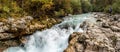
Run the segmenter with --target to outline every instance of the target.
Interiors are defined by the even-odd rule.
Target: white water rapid
[[[49,29],[41,31],[36,31],[33,35],[29,36],[29,39],[26,43],[24,47],[19,47],[21,46],[15,47],[11,47],[3,51],[6,52],[62,52],[66,49],[64,48],[67,48],[68,44],[68,39],[71,33],[72,34],[74,32],[84,32],[80,29],[82,28],[79,28],[80,24],[87,19],[91,19],[89,20],[93,19],[91,18],[93,15],[89,13],[85,13],[87,14],[75,15],[67,17],[64,17],[64,20],[59,24],[54,25],[54,26]]]

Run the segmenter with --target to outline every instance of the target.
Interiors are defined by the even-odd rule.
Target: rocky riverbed
[[[79,32],[75,32],[72,34],[71,35],[69,38],[69,44],[68,48],[63,52],[120,52],[120,16],[119,14],[113,15],[102,13],[92,13],[94,14],[94,18],[98,19],[95,21],[97,22],[92,23],[94,22],[87,21],[87,20],[82,23],[80,27],[85,31],[83,33]]]
[[[120,52],[120,15],[118,14],[112,15],[104,13],[91,13],[94,14],[93,16],[96,20],[91,21],[89,20],[84,21],[80,26],[83,30],[85,32],[74,32],[74,33],[70,35],[69,39],[69,43],[68,47],[63,51],[66,52]],[[20,44],[24,44],[26,42],[26,38],[25,37],[32,34],[33,33],[37,30],[42,30],[46,28],[48,28],[57,23],[61,21],[62,20],[56,19],[58,20],[51,18],[52,19],[48,19],[41,21],[36,20],[30,16],[26,16],[24,17],[18,18],[14,18],[0,19],[0,52],[3,52],[3,50],[9,47],[19,46]]]

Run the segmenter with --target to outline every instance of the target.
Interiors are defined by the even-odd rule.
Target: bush
[[[82,1],[82,8],[83,12],[91,12],[92,10],[92,5],[89,0],[86,0]]]
[[[36,17],[48,15],[53,15],[50,13],[53,13],[49,11],[53,9],[53,4],[52,0],[28,0],[30,1],[27,0],[25,1],[24,2],[23,7],[24,5],[23,9],[30,15],[34,17]]]
[[[21,8],[17,5],[16,1],[10,0],[0,0],[0,4],[1,2],[0,7],[0,17],[6,17],[4,18],[9,17],[19,17],[23,14],[20,14],[25,12],[22,12],[22,8]]]
[[[71,6],[73,10],[74,15],[75,14],[78,13],[82,13],[81,2],[80,0],[71,0]]]
[[[113,13],[120,13],[120,0],[116,0],[115,4],[114,2],[112,6],[113,9]]]
[[[47,16],[48,17],[59,17],[64,16],[68,14],[77,14],[87,12],[102,12],[106,11],[104,12],[109,12],[109,8],[112,7],[113,11],[113,13],[120,13],[120,0],[0,0],[0,17],[18,17],[26,15],[30,15],[36,18],[43,18]]]
[[[64,15],[70,13],[72,14],[73,12],[73,10],[71,6],[71,0],[55,0],[53,1],[54,3],[55,11],[60,12],[62,9],[64,11]]]

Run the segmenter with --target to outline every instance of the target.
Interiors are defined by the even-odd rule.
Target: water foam
[[[88,13],[87,14],[77,15],[69,16],[68,18],[68,16],[64,18],[64,21],[59,24],[54,25],[54,26],[49,29],[41,31],[37,31],[32,35],[30,36],[28,42],[24,44],[26,45],[23,47],[17,46],[19,47],[11,47],[5,50],[4,52],[63,52],[66,47],[67,49],[68,43],[68,39],[71,33],[72,34],[74,32],[84,32],[80,29],[82,28],[79,28],[80,24],[87,19],[91,19],[89,18],[92,17],[92,14]]]

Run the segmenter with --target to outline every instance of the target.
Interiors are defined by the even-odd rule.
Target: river
[[[49,29],[48,29],[41,31],[37,31],[32,35],[26,38],[29,40],[25,43],[24,47],[19,46],[17,47],[10,47],[7,49],[3,51],[5,52],[62,52],[67,48],[68,44],[68,39],[71,33],[72,34],[74,32],[82,32],[84,31],[80,28],[79,27],[82,22],[86,20],[92,19],[93,18],[90,18],[94,16],[90,13],[86,13],[86,14],[75,15],[64,17],[64,20],[59,24],[54,25],[54,26]]]

